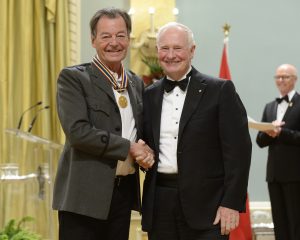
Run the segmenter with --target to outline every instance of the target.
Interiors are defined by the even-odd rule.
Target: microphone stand
[[[22,113],[19,120],[17,129],[20,130],[22,123],[24,114],[31,110],[32,109],[42,104],[42,101],[40,101],[38,102],[27,109]]]
[[[30,133],[37,118],[37,117],[41,111],[46,110],[44,109],[49,109],[50,107],[51,106],[46,106],[42,108],[37,111],[36,114],[32,120],[27,131],[29,133]]]

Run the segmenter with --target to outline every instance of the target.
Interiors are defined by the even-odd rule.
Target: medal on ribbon
[[[121,95],[118,99],[118,103],[121,108],[126,108],[128,104],[127,98],[125,96]]]
[[[95,55],[92,61],[94,64],[99,70],[110,82],[115,90],[121,93],[126,90],[128,83],[127,75],[123,66],[123,64],[121,64],[121,80],[119,84],[117,80],[118,79],[116,79],[106,65],[101,62],[97,55]],[[128,104],[128,101],[126,97],[122,95],[121,95],[118,100],[118,103],[121,108],[126,108]]]

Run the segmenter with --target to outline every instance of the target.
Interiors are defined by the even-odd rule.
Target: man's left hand
[[[239,212],[235,210],[220,206],[217,211],[216,217],[214,222],[213,224],[215,225],[221,222],[221,234],[223,235],[227,235],[239,225]]]

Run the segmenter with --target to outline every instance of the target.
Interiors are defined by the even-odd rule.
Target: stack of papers
[[[259,122],[248,116],[248,127],[251,128],[261,131],[274,130],[275,128],[276,127],[271,124],[273,123],[263,122]]]

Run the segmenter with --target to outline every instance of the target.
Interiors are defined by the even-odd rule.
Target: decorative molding
[[[248,204],[250,204],[250,208],[251,210],[254,209],[271,209],[271,206],[269,201],[253,201]]]
[[[257,227],[262,228],[260,227],[267,228],[274,228],[272,218],[271,207],[270,202],[250,202],[250,206],[251,218],[252,228],[256,228]]]
[[[274,240],[274,227],[272,219],[271,207],[270,202],[264,201],[266,202],[250,202],[251,222],[251,226],[253,230],[253,236],[254,234],[256,240]]]
[[[70,49],[70,64],[78,64],[80,61],[80,35],[81,29],[80,20],[81,16],[80,12],[81,2],[80,0],[68,0],[69,8],[69,29]]]

